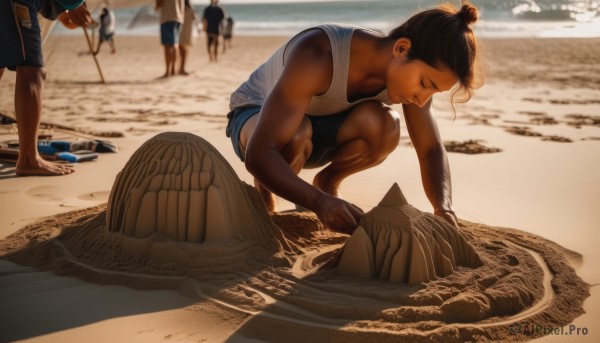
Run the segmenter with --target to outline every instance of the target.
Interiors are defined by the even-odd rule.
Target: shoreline
[[[577,35],[571,35],[559,32],[554,33],[548,32],[521,32],[517,31],[510,34],[502,32],[497,32],[479,29],[474,31],[478,39],[490,40],[535,39],[583,39],[596,40],[600,39],[600,32],[596,33],[590,33],[584,32]],[[264,37],[268,38],[279,37],[292,37],[304,29],[299,29],[281,30],[277,32],[256,30],[247,30],[237,31],[233,30],[233,40],[237,37]],[[156,32],[137,31],[137,32],[117,30],[115,34],[115,39],[118,37],[151,37],[160,38],[159,33],[157,28]],[[64,28],[60,28],[54,30],[53,35],[57,35],[74,36],[79,35],[78,30],[72,30]],[[196,39],[204,39],[205,33],[196,35]],[[563,24],[568,25],[568,23]]]

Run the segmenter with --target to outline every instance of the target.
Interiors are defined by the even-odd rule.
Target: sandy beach
[[[305,267],[302,274],[278,261],[275,269],[239,269],[252,276],[239,283],[235,269],[192,276],[194,283],[169,283],[155,276],[180,277],[187,270],[176,263],[167,272],[164,266],[148,273],[148,279],[127,278],[118,273],[142,272],[134,262],[121,260],[108,242],[84,248],[79,244],[105,226],[103,215],[116,177],[139,147],[157,134],[169,131],[184,132],[200,136],[217,149],[242,181],[252,185],[252,178],[236,156],[225,133],[229,94],[287,38],[243,36],[233,38],[233,48],[220,56],[219,63],[209,63],[202,36],[194,44],[188,66],[191,76],[158,80],[164,71],[162,51],[156,37],[116,36],[117,54],[102,52],[98,56],[107,84],[100,84],[98,73],[82,35],[52,35],[44,49],[48,78],[44,91],[43,134],[74,139],[109,139],[119,147],[118,153],[101,154],[96,161],[77,163],[75,174],[59,177],[15,177],[13,164],[0,161],[0,341],[89,342],[220,341],[391,341],[403,335],[414,340],[463,341],[467,339],[554,342],[597,342],[600,338],[600,273],[595,265],[600,261],[597,211],[600,206],[600,67],[600,39],[483,39],[486,69],[485,84],[467,104],[456,104],[456,118],[444,94],[433,99],[438,123],[449,153],[453,184],[453,204],[465,235],[490,270],[469,269],[410,290],[419,296],[396,295],[397,288],[376,282],[339,286],[340,280],[325,273],[326,282],[304,277],[314,270]],[[344,197],[367,211],[374,209],[393,184],[397,182],[411,205],[424,213],[432,210],[422,188],[417,158],[402,120],[401,144],[382,165],[348,178],[340,188]],[[493,288],[484,278],[499,280],[508,275],[522,275],[520,302],[502,301],[502,290],[491,305],[462,311],[479,314],[458,319],[461,308],[450,310],[431,298],[447,300],[443,292],[465,292],[473,282]],[[348,237],[324,233],[309,215],[299,231],[283,231],[283,236],[305,254],[339,247]],[[91,269],[69,263],[43,245],[57,236],[69,252],[78,251],[87,264],[97,269],[97,274],[84,272]],[[15,74],[7,71],[0,83],[0,113],[14,117],[12,98]],[[530,335],[509,331],[517,323],[563,329],[559,335],[541,331]],[[0,125],[0,143],[16,139],[12,124]],[[415,312],[384,310],[404,303],[413,306]],[[317,170],[302,171],[304,180],[311,180]],[[281,199],[277,205],[284,211],[294,206]],[[336,288],[348,293],[325,299],[324,294],[336,294]],[[453,313],[438,316],[436,305]],[[285,218],[272,218],[278,225],[285,226]],[[356,304],[356,311],[348,310],[348,302]],[[515,281],[502,287],[517,287]],[[107,277],[106,269],[118,276]],[[271,301],[285,306],[268,306]]]

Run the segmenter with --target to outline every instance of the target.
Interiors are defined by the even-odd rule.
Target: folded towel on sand
[[[73,152],[81,150],[87,150],[100,153],[111,152],[116,152],[119,150],[114,143],[106,140],[79,140],[75,141],[57,140],[38,140],[38,152],[51,155],[61,152]]]

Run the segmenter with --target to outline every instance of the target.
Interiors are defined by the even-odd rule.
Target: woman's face
[[[401,39],[394,45],[394,57],[388,66],[387,77],[387,87],[388,95],[392,102],[398,104],[414,104],[420,107],[424,106],[433,94],[446,91],[450,89],[458,82],[458,78],[451,70],[444,66],[440,66],[435,68],[420,60],[409,60],[407,55],[410,47],[410,41],[406,39]]]

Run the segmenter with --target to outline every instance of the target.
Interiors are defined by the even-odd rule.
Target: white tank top
[[[363,28],[355,26],[336,24],[328,24],[315,27],[326,32],[331,43],[333,63],[333,76],[328,92],[318,96],[313,96],[306,112],[311,115],[325,115],[334,114],[355,106],[363,101],[376,100],[390,105],[392,103],[388,96],[386,89],[374,97],[360,99],[351,103],[347,102],[347,88],[351,41],[354,30]],[[289,41],[281,47],[264,63],[255,70],[250,76],[230,97],[230,110],[241,107],[256,106],[263,106],[266,98],[274,87],[284,69],[284,53]]]

